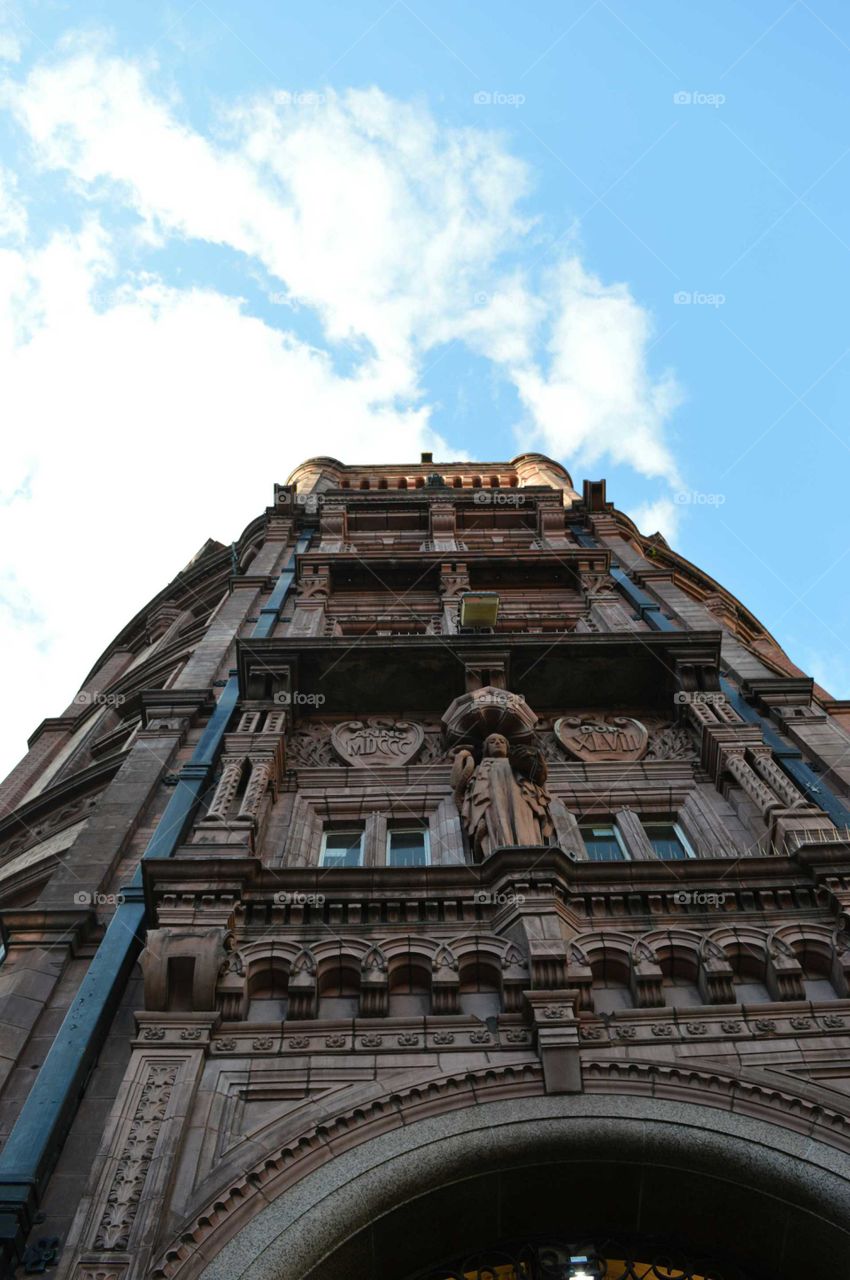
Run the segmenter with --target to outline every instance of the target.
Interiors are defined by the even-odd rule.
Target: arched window
[[[249,1003],[247,1020],[251,1022],[262,1022],[286,1019],[288,1006],[288,984],[289,976],[288,967],[281,958],[275,957],[260,962],[249,975],[248,984]]]
[[[430,1013],[431,1001],[431,972],[430,963],[423,957],[407,955],[396,957],[390,961],[388,982],[389,1016],[423,1016]]]
[[[703,1004],[697,981],[697,963],[696,956],[688,952],[682,953],[672,950],[666,954],[660,954],[659,961],[663,976],[662,985],[665,1004],[674,1007],[690,1007]]]
[[[320,964],[318,978],[319,1018],[355,1018],[358,1014],[360,987],[360,974],[359,965],[351,957],[338,957]]]
[[[627,957],[619,953],[608,953],[604,951],[591,958],[591,969],[593,976],[592,996],[594,1008],[597,1013],[610,1013],[635,1007],[630,987],[630,967]]]
[[[459,1008],[461,1013],[478,1017],[482,1019],[498,1014],[501,1009],[500,986],[500,973],[495,961],[487,957],[473,955],[461,958],[459,965],[460,988],[459,993]]]
[[[743,1004],[768,1002],[772,999],[766,983],[766,954],[760,946],[740,941],[731,955],[727,950],[727,956],[733,968],[735,993],[736,1002]]]

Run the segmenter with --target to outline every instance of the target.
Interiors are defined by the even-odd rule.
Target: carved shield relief
[[[424,738],[423,726],[412,722],[374,719],[360,721],[350,721],[334,726],[331,732],[331,740],[335,751],[343,762],[354,767],[403,766],[411,762],[421,748]]]
[[[639,761],[646,752],[648,744],[648,730],[640,721],[626,717],[562,717],[555,722],[554,729],[557,740],[569,755],[586,763],[626,761]]]

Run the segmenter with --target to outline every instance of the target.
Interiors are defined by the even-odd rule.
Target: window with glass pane
[[[694,856],[691,848],[678,825],[671,822],[646,822],[644,828],[647,836],[658,858],[664,860],[681,860]]]
[[[626,853],[619,834],[613,825],[595,825],[581,826],[580,831],[590,860],[598,861],[621,860],[626,860]]]
[[[356,867],[362,864],[363,830],[349,830],[347,831],[326,831],[323,840],[321,865],[328,867]]]
[[[387,864],[392,867],[406,867],[427,865],[429,860],[427,832],[422,828],[392,830],[388,831]]]

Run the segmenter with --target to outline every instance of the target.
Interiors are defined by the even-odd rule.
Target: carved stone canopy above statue
[[[626,717],[567,716],[556,720],[554,727],[556,739],[569,755],[585,763],[638,761],[647,751],[649,735],[646,727],[639,721]]]
[[[532,743],[537,716],[522,697],[505,690],[488,685],[460,696],[451,703],[442,719],[446,740],[451,745],[474,742],[483,742],[490,734],[499,733],[514,744]]]
[[[407,721],[376,718],[349,722],[335,725],[331,731],[331,740],[334,750],[343,762],[354,767],[367,768],[378,766],[405,766],[412,761],[422,746],[424,738],[424,731],[421,725]]]

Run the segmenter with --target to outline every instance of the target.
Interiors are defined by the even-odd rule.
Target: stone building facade
[[[812,684],[740,602],[656,537],[645,538],[592,481],[579,494],[561,465],[535,453],[506,462],[351,467],[325,457],[303,463],[231,548],[211,542],[110,645],[68,710],[38,727],[27,754],[0,789],[0,1135],[0,1241],[8,1274],[54,1273],[59,1280],[445,1280],[449,1277],[699,1277],[703,1280],[792,1280],[850,1275],[850,708]]]

